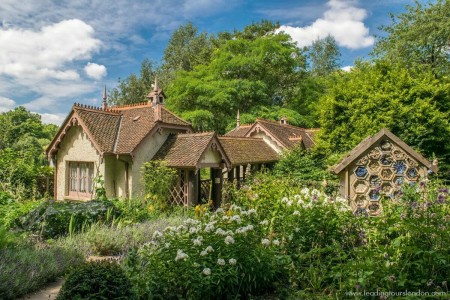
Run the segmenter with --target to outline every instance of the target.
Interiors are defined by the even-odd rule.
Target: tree
[[[195,66],[208,63],[212,53],[212,43],[207,33],[198,33],[198,29],[190,22],[185,25],[178,28],[172,35],[164,52],[163,62],[163,68],[164,72],[173,73],[180,70],[188,71],[192,71]]]
[[[318,76],[325,76],[329,74],[334,71],[338,70],[340,67],[339,59],[341,55],[337,44],[334,38],[330,36],[325,37],[327,38],[317,40],[309,47],[308,51],[308,55],[311,65],[311,71],[313,75]]]
[[[120,105],[144,102],[148,100],[146,97],[150,91],[154,82],[156,76],[158,72],[158,69],[155,69],[153,62],[145,58],[141,64],[140,75],[132,74],[124,80],[119,79],[118,86],[111,91],[108,100],[109,105]],[[159,79],[157,84],[161,84]]]
[[[169,107],[178,113],[200,110],[208,111],[214,115],[212,127],[208,128],[223,132],[229,123],[234,121],[235,115],[239,108],[244,113],[261,106],[273,107],[282,106],[292,98],[296,83],[300,75],[305,69],[305,57],[292,41],[289,36],[283,33],[267,33],[260,37],[244,38],[236,37],[232,39],[222,41],[219,48],[215,50],[208,64],[198,65],[191,71],[179,71],[174,81],[168,87],[167,91]]]
[[[406,66],[411,67],[418,65],[431,67],[435,74],[449,74],[450,66],[450,1],[443,0],[439,0],[434,4],[429,4],[425,6],[416,1],[415,6],[407,6],[407,12],[397,15],[399,16],[391,15],[392,23],[391,25],[381,27],[387,34],[387,36],[379,38],[373,51],[373,56],[377,58],[383,58],[390,61],[398,62]]]
[[[400,65],[380,61],[374,64],[358,62],[351,72],[343,72],[332,75],[333,84],[330,84],[325,95],[321,100],[321,130],[319,134],[319,150],[329,155],[333,153],[343,153],[355,147],[358,143],[369,135],[374,134],[384,127],[389,129],[407,143],[421,152],[430,159],[435,154],[441,161],[442,165],[448,165],[450,161],[450,145],[448,141],[450,137],[449,112],[441,103],[448,103],[450,96],[450,82],[436,79],[431,70],[412,70]]]

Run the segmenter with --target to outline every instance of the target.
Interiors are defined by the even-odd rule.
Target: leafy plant
[[[93,262],[86,264],[74,269],[67,277],[56,299],[60,300],[85,299],[134,299],[131,283],[124,272],[117,263],[110,261],[102,261],[100,262]]]
[[[146,200],[158,210],[162,211],[168,209],[168,201],[170,193],[170,189],[172,188],[177,176],[177,172],[175,169],[167,167],[166,163],[163,161],[150,161],[146,162],[142,168],[143,180],[146,196]]]

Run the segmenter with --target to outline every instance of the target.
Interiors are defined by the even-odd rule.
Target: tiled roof
[[[369,136],[362,141],[356,146],[336,165],[331,168],[337,175],[349,165],[349,164],[357,159],[367,150],[374,144],[380,140],[384,137],[387,137],[405,151],[409,155],[410,155],[434,172],[437,172],[437,167],[417,152],[395,135],[387,129],[383,127],[379,132],[372,136]]]
[[[261,139],[257,138],[240,137],[220,136],[219,140],[233,166],[238,165],[242,165],[259,163],[272,162],[276,161],[279,159],[278,155],[275,150],[271,148],[268,144]]]
[[[306,149],[312,148],[315,144],[313,139],[314,137],[314,133],[318,131],[317,129],[307,129],[291,125],[285,124],[281,124],[277,122],[263,119],[257,119],[256,123],[260,124],[265,128],[277,139],[287,148],[292,148],[297,145],[301,141],[304,145]]]
[[[245,137],[248,132],[252,126],[252,124],[248,125],[242,125],[238,127],[235,128],[229,132],[224,135],[226,136],[243,137]]]
[[[299,143],[303,143],[304,147],[308,149],[312,148],[315,144],[314,139],[318,129],[307,129],[291,125],[281,123],[264,119],[258,118],[254,124],[249,125],[245,125],[237,127],[226,134],[225,136],[236,137],[249,137],[251,129],[258,124],[259,124],[264,128],[282,144],[285,148],[291,148],[295,146]]]
[[[202,155],[210,143],[215,137],[215,132],[207,132],[205,133],[181,134],[168,136],[168,138],[153,158],[155,160],[162,160],[166,161],[169,167],[176,167],[180,168],[185,167],[189,168],[192,167],[196,167],[200,160]]]
[[[86,126],[90,133],[102,152],[106,152],[110,153],[113,152],[116,138],[119,128],[120,120],[120,116],[118,113],[106,112],[98,110],[87,109],[78,107],[74,107],[75,112]]]
[[[169,111],[162,105],[153,106],[149,102],[143,103],[112,107],[110,107],[106,110],[94,107],[76,104],[73,107],[73,112],[81,121],[88,133],[92,138],[94,143],[100,152],[119,154],[130,154],[154,128],[159,124],[163,126],[175,127],[189,131],[192,129],[190,124]],[[64,122],[64,123],[47,150],[48,153],[56,151],[55,145],[60,141],[65,132],[62,128],[69,126],[71,112]]]

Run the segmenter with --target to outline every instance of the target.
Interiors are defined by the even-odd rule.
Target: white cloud
[[[12,109],[16,106],[16,102],[13,100],[9,98],[0,96],[0,113],[8,111]]]
[[[345,66],[340,69],[346,72],[350,72],[353,67],[354,66]]]
[[[363,21],[367,16],[366,10],[355,6],[355,1],[343,0],[330,0],[327,4],[328,8],[325,12],[322,17],[314,21],[311,25],[303,27],[281,26],[278,31],[284,31],[290,35],[299,47],[310,46],[315,40],[324,38],[329,35],[334,37],[339,46],[345,47],[351,49],[356,49],[368,47],[374,45],[374,37],[369,34],[369,30],[365,25]]]
[[[88,62],[86,66],[84,68],[86,75],[96,80],[100,80],[102,78],[107,75],[107,70],[105,66],[94,63]]]
[[[61,125],[64,120],[66,116],[66,114],[58,114],[44,113],[40,113],[42,122],[46,124],[50,124]]]
[[[52,25],[44,26],[38,30],[30,30],[11,28],[0,28],[0,43],[2,46],[2,54],[0,57],[0,74],[11,76],[19,79],[32,78],[35,80],[44,79],[71,80],[76,80],[80,77],[76,70],[71,69],[67,69],[67,64],[77,60],[89,59],[94,52],[98,51],[101,45],[101,41],[93,37],[94,31],[91,26],[78,19],[66,20]]]

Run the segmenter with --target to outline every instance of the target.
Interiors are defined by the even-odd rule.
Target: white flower
[[[300,215],[300,212],[296,210],[297,211],[294,211],[293,215]]]
[[[195,227],[191,227],[189,230],[190,235],[191,234],[194,234],[198,232],[199,229]]]
[[[228,246],[230,244],[234,244],[235,241],[233,237],[232,236],[228,236],[225,238],[225,242]]]
[[[182,225],[181,225],[177,227],[177,231],[184,231],[186,228],[186,226]]]
[[[322,194],[321,193],[319,190],[315,189],[313,189],[311,193],[311,195],[314,195],[318,197]]]
[[[250,214],[246,211],[241,211],[241,215],[244,216],[246,216]]]
[[[194,246],[201,246],[202,244],[202,240],[198,238],[194,239],[193,242]]]
[[[269,224],[268,220],[264,220],[260,222],[260,226],[261,225],[265,226]]]
[[[212,246],[206,246],[208,247],[204,250],[209,253],[211,252],[214,252],[214,250]]]
[[[309,196],[310,192],[308,188],[303,188],[300,193],[305,196]]]
[[[227,216],[223,216],[222,219],[224,221],[226,221],[230,218]]]
[[[288,200],[286,204],[288,205],[286,206],[292,206],[293,202],[294,201],[290,200],[289,201]]]
[[[163,237],[163,234],[159,231],[155,231],[153,234],[153,239],[155,239]]]
[[[283,197],[281,201],[281,203],[286,203],[290,200],[286,197]]]
[[[224,210],[222,208],[218,208],[216,211],[216,213],[224,213]]]
[[[279,246],[280,244],[279,240],[276,239],[272,241],[272,244],[276,245],[274,246]]]
[[[209,268],[204,268],[202,272],[203,274],[207,276],[211,275],[211,269]]]
[[[180,249],[178,249],[176,259],[175,257],[175,261],[176,261],[188,258],[189,256]]]
[[[233,258],[232,258],[230,259],[229,260],[229,264],[234,266],[235,264],[236,266],[237,260]]]
[[[157,241],[151,241],[150,244],[156,247],[159,246],[159,242]]]
[[[187,225],[195,225],[199,223],[200,223],[200,221],[190,218],[188,218],[184,223]]]
[[[238,206],[234,204],[233,203],[230,207],[230,210],[237,210],[241,211],[241,207]]]
[[[213,231],[214,229],[214,225],[210,223],[208,224],[207,224],[204,230],[205,232],[209,232],[208,233]]]
[[[301,229],[297,227],[293,230],[296,232],[299,232],[300,230]]]
[[[215,231],[215,234],[224,236],[225,235],[227,234],[223,229],[219,228]]]
[[[299,206],[303,206],[304,202],[302,199],[300,199],[297,201],[297,205]]]
[[[299,195],[294,195],[294,199],[298,201],[299,200],[301,200],[301,196]]]
[[[241,224],[241,219],[239,215],[233,215],[230,220],[233,221],[234,221],[239,224],[240,222]]]
[[[169,243],[165,243],[165,247],[166,249],[170,248],[171,244]]]
[[[270,245],[270,240],[266,239],[262,239],[261,242],[265,247],[266,245],[266,247]]]
[[[254,228],[254,226],[250,224],[246,226],[246,230],[249,231],[253,230]]]
[[[252,214],[256,214],[256,209],[250,209],[249,211],[248,209],[248,214],[251,215]]]
[[[205,250],[204,250],[200,253],[201,256],[205,256],[209,253]]]
[[[218,259],[217,261],[217,265],[218,264],[222,266],[225,265],[225,260],[223,259]]]

